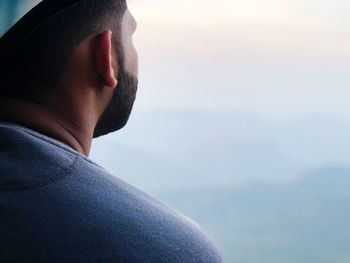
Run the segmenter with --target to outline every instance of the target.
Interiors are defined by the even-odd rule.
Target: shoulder
[[[104,169],[88,159],[50,139],[22,128],[0,125],[0,143],[1,171],[2,177],[0,181],[0,206],[10,213],[2,213],[0,223],[0,254],[17,262],[26,262],[26,257],[39,261],[43,259],[49,262],[152,262],[204,262],[212,263],[221,262],[220,253],[211,240],[196,223],[138,189],[110,174]],[[13,247],[18,248],[14,252]]]
[[[102,239],[111,238],[110,245],[114,246],[120,257],[127,257],[129,262],[205,262],[212,263],[221,262],[220,252],[214,244],[197,223],[138,189],[110,174],[102,168],[86,160],[80,160],[76,171],[79,175],[80,180],[76,187],[84,190],[79,192],[79,196],[73,198],[84,199],[83,204],[79,201],[79,206],[74,209],[81,210],[83,217],[89,210],[89,224],[103,226],[95,228],[94,236]],[[64,183],[69,184],[76,176],[72,176]],[[130,261],[132,257],[134,261]]]

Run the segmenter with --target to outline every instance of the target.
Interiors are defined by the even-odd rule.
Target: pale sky
[[[208,0],[129,0],[129,6],[138,21],[139,27],[134,40],[140,54],[140,90],[137,107],[141,109],[185,109],[211,111],[251,111],[270,116],[291,116],[303,114],[324,113],[343,118],[350,114],[349,93],[350,25],[350,2],[341,0],[329,1],[311,0],[307,1],[267,0],[222,0],[213,2]]]
[[[213,1],[203,0],[179,0],[175,1],[165,0],[135,0],[128,3],[140,23],[138,35],[138,45],[142,48],[146,45],[148,53],[152,51],[163,52],[175,47],[176,56],[184,51],[188,51],[191,56],[210,54],[224,57],[246,53],[251,56],[261,52],[263,56],[274,55],[274,58],[284,55],[344,56],[350,54],[348,46],[350,39],[350,4],[343,1],[334,1],[330,4],[319,1],[309,1],[305,3],[300,1],[270,0],[219,0],[213,5]],[[245,56],[238,58],[245,60]],[[151,43],[154,49],[149,48]]]

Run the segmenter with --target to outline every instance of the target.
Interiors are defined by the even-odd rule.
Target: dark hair
[[[71,6],[62,12],[57,13],[35,28],[33,32],[17,45],[10,55],[1,58],[0,65],[0,97],[8,97],[26,99],[33,99],[33,94],[44,94],[56,85],[62,74],[75,48],[88,36],[95,33],[99,33],[108,28],[112,29],[113,33],[113,43],[119,51],[120,27],[121,19],[127,7],[125,0],[83,0]]]

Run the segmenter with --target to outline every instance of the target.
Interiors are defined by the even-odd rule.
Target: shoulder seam
[[[80,159],[78,155],[75,155],[74,161],[72,163],[69,167],[65,168],[61,174],[57,176],[49,178],[46,180],[38,182],[32,181],[34,182],[29,182],[24,184],[18,185],[12,184],[14,185],[0,185],[0,191],[10,192],[11,191],[23,191],[32,190],[47,186],[55,183],[64,179],[68,176],[71,175],[77,166],[79,159]]]

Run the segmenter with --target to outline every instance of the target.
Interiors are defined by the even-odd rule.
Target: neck
[[[5,121],[19,124],[29,128],[61,142],[81,153],[87,156],[89,155],[93,134],[93,127],[88,127],[89,125],[73,120],[72,116],[62,116],[62,114],[58,114],[53,110],[45,106],[30,102],[14,99],[6,99],[0,98],[0,121]]]

